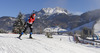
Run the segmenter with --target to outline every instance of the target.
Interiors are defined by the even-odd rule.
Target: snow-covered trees
[[[21,33],[24,27],[24,20],[22,19],[24,15],[20,12],[19,13],[15,22],[13,25],[13,29],[12,32],[15,33]]]
[[[0,29],[0,33],[6,33],[8,32],[2,29]]]

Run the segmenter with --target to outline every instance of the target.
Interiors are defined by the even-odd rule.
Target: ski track
[[[53,38],[47,38],[46,36],[37,34],[33,34],[33,38],[36,38],[34,39],[28,39],[29,35],[24,35],[22,36],[22,40],[17,39],[16,37],[20,36],[17,34],[0,34],[0,53],[100,53],[100,48],[97,48],[91,45],[86,45],[78,43],[77,44],[73,42],[72,37],[71,38],[70,36],[71,40],[69,40],[69,36],[55,36],[54,34]],[[88,47],[89,46],[91,47]]]

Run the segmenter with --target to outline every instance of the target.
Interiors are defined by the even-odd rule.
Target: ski
[[[17,37],[18,39],[23,40],[21,38]]]
[[[27,38],[30,39],[36,39],[34,38]]]

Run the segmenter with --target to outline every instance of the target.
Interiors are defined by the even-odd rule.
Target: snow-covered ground
[[[100,24],[100,19],[95,23],[94,28],[94,32],[95,34],[100,36],[100,26],[99,28]]]
[[[28,36],[30,35],[24,35],[22,36],[22,40],[17,39],[16,37],[20,36],[17,34],[0,34],[0,53],[100,53],[100,48],[99,47],[95,47],[91,45],[86,45],[78,43],[79,44],[74,43],[71,36],[60,36],[54,35],[53,38],[48,38],[44,36],[46,35],[33,34],[34,39],[28,39]]]

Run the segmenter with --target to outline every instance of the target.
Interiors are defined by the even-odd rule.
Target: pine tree
[[[24,27],[23,28],[24,24],[24,20],[22,19],[24,15],[20,12],[19,13],[15,22],[13,25],[13,29],[12,32],[15,33],[21,33],[23,31]]]

